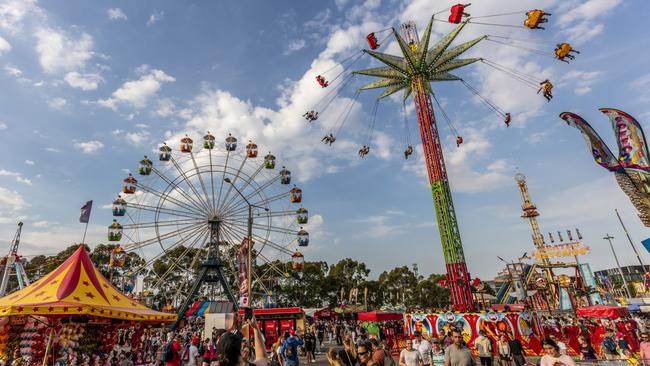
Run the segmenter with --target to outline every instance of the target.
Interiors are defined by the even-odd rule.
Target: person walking
[[[508,343],[512,357],[516,365],[517,366],[522,366],[526,365],[525,352],[522,344],[519,339],[513,337]]]
[[[578,336],[578,341],[580,345],[580,359],[586,361],[593,361],[598,359],[595,349],[593,348],[586,337],[582,335]]]
[[[606,360],[610,360],[618,358],[618,354],[616,341],[615,342],[613,332],[610,328],[606,332],[604,337],[601,343],[601,349],[603,356]]]
[[[639,362],[643,363],[643,365],[648,366],[650,365],[650,337],[648,333],[647,332],[643,332],[640,337],[641,339],[640,345]]]
[[[341,362],[344,366],[355,366],[358,360],[355,346],[351,338],[347,337],[343,342],[344,348],[339,351],[339,358]]]
[[[298,347],[304,345],[304,341],[297,336],[294,330],[292,330],[288,333],[289,334],[285,333],[285,340],[282,346],[281,351],[284,366],[299,366],[299,362]]]
[[[441,347],[440,342],[438,339],[434,338],[433,340],[432,338],[432,365],[435,366],[443,366],[444,364],[444,351]]]
[[[550,338],[545,338],[542,342],[543,349],[545,354],[540,360],[540,366],[575,366],[575,363],[571,357],[567,355],[561,355],[559,347],[555,341]]]
[[[357,347],[357,354],[359,358],[359,366],[380,366],[378,365],[372,361],[372,354],[371,356],[372,351],[368,345],[366,344],[362,344],[358,346]]]
[[[424,366],[431,366],[431,359],[432,347],[430,342],[426,339],[424,339],[420,331],[414,331],[414,337],[413,345],[415,349],[419,352]]]
[[[399,366],[423,366],[422,358],[418,350],[413,347],[413,340],[407,339],[406,342],[406,348],[401,351],[399,359]]]
[[[475,340],[474,345],[479,357],[482,366],[492,366],[493,362],[493,349],[492,342],[486,335],[485,330],[479,330],[479,337]]]
[[[314,354],[316,346],[316,338],[313,332],[313,328],[308,328],[305,333],[304,338],[304,346],[306,354],[306,362],[311,363],[315,362],[315,356]]]
[[[464,343],[463,337],[461,331],[457,329],[453,329],[451,332],[451,338],[452,344],[445,349],[445,357],[444,366],[476,366],[476,363],[472,355],[471,351]]]
[[[499,358],[499,364],[502,366],[511,366],[512,362],[512,355],[507,338],[506,334],[502,333],[499,338],[499,340],[497,343],[497,351]]]

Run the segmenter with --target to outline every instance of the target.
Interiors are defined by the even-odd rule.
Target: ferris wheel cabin
[[[193,148],[193,140],[186,135],[185,136],[185,137],[181,139],[180,150],[184,153],[191,153]]]
[[[264,165],[266,169],[274,169],[275,167],[275,163],[276,157],[269,152],[270,153],[266,155],[264,159]]]
[[[136,192],[137,180],[129,173],[128,177],[123,180],[123,185],[122,192],[126,194],[132,194]]]
[[[290,202],[293,203],[300,203],[302,200],[302,190],[296,186],[294,184],[294,186],[290,191]]]
[[[164,143],[163,144],[159,149],[159,160],[165,162],[165,161],[169,161],[171,158],[171,153],[172,149]]]
[[[258,148],[256,144],[249,140],[249,142],[246,146],[246,151],[248,159],[249,158],[256,158],[258,154]]]
[[[308,210],[302,207],[300,207],[296,212],[296,219],[298,223],[299,224],[307,224],[308,222]]]
[[[227,151],[235,151],[237,146],[237,139],[234,137],[229,133],[228,137],[225,140],[225,147]]]
[[[114,242],[119,241],[121,240],[123,232],[123,227],[114,219],[112,224],[108,226],[108,236],[107,234],[108,241]]]
[[[113,216],[117,217],[121,217],[125,215],[126,211],[127,203],[119,194],[117,198],[112,204],[112,210]]]
[[[304,247],[308,246],[309,242],[309,233],[301,227],[301,230],[297,233],[297,237],[298,245],[302,247]]]
[[[290,184],[291,180],[291,172],[288,170],[283,166],[282,170],[279,172],[281,185],[282,184],[286,185]]]
[[[208,131],[206,135],[203,138],[203,147],[210,150],[214,148],[215,144],[215,137]]]
[[[139,173],[140,175],[144,175],[146,176],[151,174],[152,170],[153,162],[145,155],[143,161],[142,159],[139,163]]]

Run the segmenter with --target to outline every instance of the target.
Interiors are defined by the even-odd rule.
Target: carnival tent
[[[391,313],[379,311],[374,311],[368,312],[362,312],[358,314],[358,321],[382,321],[401,320],[403,317],[403,315],[399,313]]]
[[[82,244],[67,260],[50,273],[28,286],[18,291],[0,299],[0,317],[22,315],[63,316],[86,315],[127,320],[142,321],[170,322],[176,320],[176,314],[163,313],[152,310],[142,305],[118,291],[94,266]]]
[[[629,316],[629,312],[627,308],[623,307],[610,306],[602,305],[594,305],[596,306],[581,307],[576,309],[576,315],[583,317],[592,318],[605,318],[614,319]]]

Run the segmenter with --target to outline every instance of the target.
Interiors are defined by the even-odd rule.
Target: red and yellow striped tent
[[[0,299],[0,317],[22,315],[61,316],[86,315],[137,321],[171,322],[176,320],[176,314],[164,313],[152,310],[137,302],[118,291],[94,266],[82,244],[64,263],[53,271],[32,284],[18,291]]]

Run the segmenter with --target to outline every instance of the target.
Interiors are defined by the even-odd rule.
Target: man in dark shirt
[[[509,347],[514,360],[517,366],[522,366],[526,364],[526,361],[524,356],[524,352],[525,352],[521,343],[518,339],[514,338],[508,342]]]

